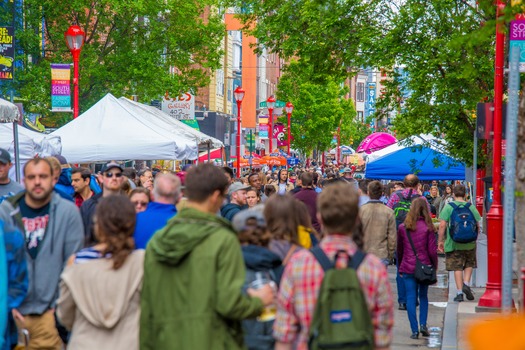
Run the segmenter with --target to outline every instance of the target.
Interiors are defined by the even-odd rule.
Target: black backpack
[[[411,204],[414,199],[422,196],[418,194],[412,195],[412,188],[407,197],[403,197],[402,192],[398,192],[394,193],[401,199],[393,207],[396,219],[396,227],[398,228],[404,222],[407,215],[410,209]]]

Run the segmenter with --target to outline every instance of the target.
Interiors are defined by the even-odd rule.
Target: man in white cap
[[[242,210],[247,208],[246,193],[247,190],[250,189],[250,186],[246,186],[239,182],[236,182],[230,185],[228,192],[230,199],[230,203],[224,205],[221,209],[221,216],[230,221],[232,220],[235,215]]]
[[[7,150],[0,148],[0,203],[5,199],[12,196],[17,193],[25,189],[23,186],[9,178],[9,171],[12,166],[10,154]]]

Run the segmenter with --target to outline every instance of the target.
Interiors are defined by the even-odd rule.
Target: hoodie
[[[75,204],[62,198],[57,194],[53,192],[49,212],[49,222],[46,228],[45,236],[40,245],[38,255],[33,259],[26,248],[25,251],[29,280],[29,287],[27,296],[18,309],[21,314],[42,314],[48,310],[55,307],[55,303],[58,296],[58,287],[62,270],[69,257],[81,248],[83,242],[84,232],[81,217]],[[0,220],[15,224],[21,231],[25,232],[19,208],[19,201],[25,195],[24,191],[0,203]]]
[[[142,285],[143,275],[144,250],[135,250],[127,258],[123,265],[117,270],[112,268],[113,260],[104,258],[96,259],[85,263],[68,266],[63,272],[60,287],[60,297],[57,303],[57,315],[61,323],[68,329],[72,331],[68,346],[72,349],[90,349],[139,350],[138,328],[140,313],[140,293]]]
[[[141,350],[158,349],[181,349],[234,350],[243,348],[243,339],[240,323],[242,319],[258,316],[261,312],[263,306],[261,300],[244,295],[241,290],[245,282],[245,270],[240,245],[229,222],[211,213],[205,213],[189,207],[183,209],[152,237],[147,247],[144,266],[144,284],[141,299],[140,340]]]
[[[223,206],[222,206],[220,211],[222,217],[229,221],[232,221],[233,217],[239,212],[244,209],[246,208],[244,207],[234,203],[229,203]]]

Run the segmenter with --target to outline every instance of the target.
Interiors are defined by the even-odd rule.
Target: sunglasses
[[[147,206],[149,203],[148,202],[134,201],[132,202],[134,206]]]
[[[112,178],[114,176],[117,178],[119,178],[123,176],[123,173],[121,172],[117,172],[115,173],[111,172],[107,172],[106,174],[105,172],[105,177],[110,178]]]

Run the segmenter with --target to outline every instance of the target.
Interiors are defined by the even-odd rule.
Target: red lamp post
[[[79,79],[79,58],[82,47],[84,43],[85,38],[85,34],[82,30],[78,25],[71,25],[65,33],[65,37],[66,43],[73,57],[74,69],[73,85],[74,89],[73,117],[77,119],[79,112],[79,85],[78,87]]]
[[[291,115],[293,111],[294,107],[292,103],[291,102],[287,102],[285,106],[285,108],[287,115],[287,141],[288,143],[287,148],[287,152],[288,156],[290,156],[290,152],[291,134],[291,129],[290,131],[291,125]]]
[[[502,110],[503,88],[503,74],[505,42],[504,24],[498,22],[496,26],[495,60],[494,105],[494,119],[493,123],[494,127],[493,148],[493,201],[490,209],[487,215],[487,240],[488,259],[487,263],[488,269],[487,283],[485,292],[478,302],[478,308],[501,308],[502,294],[502,237],[503,209],[501,203],[501,173],[502,133]],[[505,6],[505,1],[497,0],[497,19],[503,14]]]
[[[234,95],[237,105],[237,113],[238,111],[237,120],[237,126],[236,145],[237,163],[236,168],[237,178],[240,178],[240,166],[241,156],[240,147],[241,141],[240,137],[241,133],[241,106],[245,93],[245,89],[244,91],[239,85],[234,91]]]
[[[270,96],[267,100],[267,107],[269,114],[269,121],[270,125],[269,136],[269,151],[270,155],[272,153],[273,143],[273,111],[275,106],[276,100],[273,96]]]

